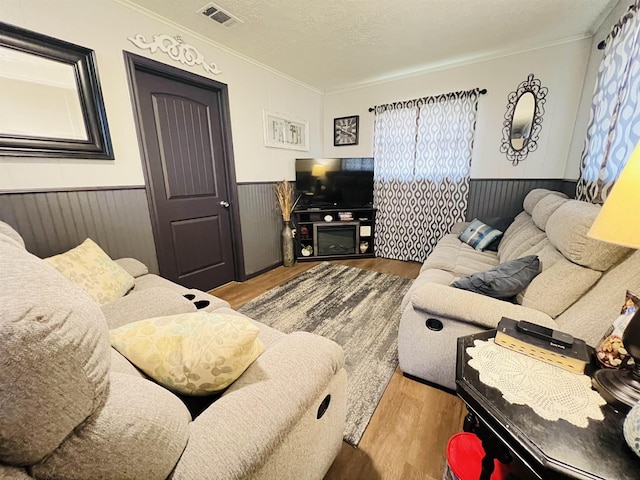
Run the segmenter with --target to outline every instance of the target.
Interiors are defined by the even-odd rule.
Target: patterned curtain
[[[585,147],[582,158],[580,176],[577,185],[576,198],[593,203],[604,203],[609,192],[622,170],[640,138],[640,108],[638,96],[640,92],[640,16],[636,14],[640,3],[636,1],[622,20],[615,27],[607,42],[600,66],[592,103]]]
[[[435,245],[451,228],[456,222],[464,220],[466,214],[469,184],[469,174],[476,120],[478,93],[477,89],[375,107],[374,154],[374,205],[378,210],[376,218],[376,256],[402,260],[424,261]]]

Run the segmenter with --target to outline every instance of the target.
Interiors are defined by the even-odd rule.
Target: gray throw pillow
[[[451,286],[500,299],[510,299],[526,288],[533,279],[540,271],[540,263],[537,256],[532,255],[517,259],[505,262],[489,270],[472,274],[454,281]]]

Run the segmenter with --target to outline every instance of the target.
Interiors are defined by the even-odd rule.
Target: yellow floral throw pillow
[[[82,288],[101,306],[122,297],[134,286],[135,280],[132,276],[115,262],[94,242],[90,239],[86,239],[82,244],[64,253],[44,259],[68,279]]]
[[[224,389],[239,377],[264,350],[264,346],[258,337],[259,329],[247,319],[239,316],[202,312],[192,312],[177,315],[147,319],[128,324],[110,331],[110,340],[113,347],[149,376],[162,385],[179,393],[197,396],[207,395]]]

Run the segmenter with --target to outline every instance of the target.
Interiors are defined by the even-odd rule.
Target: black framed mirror
[[[16,157],[54,157],[96,159],[114,159],[104,104],[98,78],[93,50],[21,28],[0,22],[0,126],[0,155]]]
[[[505,154],[515,167],[521,161],[525,160],[529,153],[536,150],[544,112],[544,105],[548,91],[547,87],[542,87],[540,80],[535,78],[533,74],[529,74],[526,80],[520,83],[515,91],[510,92],[508,96],[507,109],[502,131],[503,137],[500,151]]]

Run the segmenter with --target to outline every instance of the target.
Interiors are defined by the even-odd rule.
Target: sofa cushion
[[[537,309],[546,313],[554,319],[582,296],[601,277],[601,272],[582,267],[569,261],[546,239],[539,244],[526,251],[525,255],[537,255],[540,261],[541,272],[517,297],[517,302],[522,305]],[[572,281],[567,281],[568,277]]]
[[[20,468],[6,465],[0,464],[0,479],[7,480],[33,480],[33,478],[28,474],[24,468]]]
[[[572,305],[556,319],[560,329],[584,340],[594,347],[620,313],[620,306],[625,300],[627,289],[636,292],[640,291],[640,250],[638,250],[629,257],[604,273],[598,282],[578,301]]]
[[[147,274],[135,279],[134,291],[141,291],[146,289],[159,287],[171,290],[181,295],[189,293],[189,289],[155,274]]]
[[[482,251],[486,249],[492,242],[502,236],[503,232],[482,222],[475,218],[470,224],[458,237],[459,240],[467,244],[477,250]]]
[[[1,277],[0,302],[1,308],[0,324],[0,461],[16,464],[28,464],[38,461],[55,450],[65,438],[86,418],[99,408],[106,401],[110,355],[106,324],[98,306],[87,294],[46,263],[16,245],[0,241]]]
[[[264,350],[262,342],[258,338],[259,329],[250,321],[237,315],[226,315],[204,312],[196,312],[148,319],[125,325],[110,332],[110,337],[113,347],[149,376],[161,384],[179,393],[199,396],[222,390],[235,381]]]
[[[44,259],[51,265],[59,271],[67,278],[85,290],[100,306],[125,295],[134,285],[134,278],[115,262],[94,242],[90,239],[86,239],[82,244],[64,253]]]
[[[110,372],[114,372],[121,373],[133,376],[143,378],[147,377],[130,362],[116,350],[113,347],[110,349],[111,353],[111,365]]]
[[[193,302],[172,290],[162,287],[153,287],[139,291],[135,290],[123,297],[103,305],[101,309],[107,322],[109,329],[114,329],[126,324],[145,319],[191,312],[195,312],[197,310]]]
[[[564,203],[552,214],[547,223],[546,230],[549,240],[567,259],[579,265],[603,272],[616,264],[631,253],[631,249],[593,239],[586,236],[601,207],[597,205],[576,200],[572,200]]]
[[[500,243],[501,247],[498,251],[504,249],[504,245],[508,242],[510,238],[516,235],[531,218],[531,216],[525,212],[521,212],[515,216],[513,220],[509,226],[504,232],[503,236]]]
[[[523,201],[523,207],[524,211],[531,215],[532,215],[535,207],[540,200],[545,197],[549,195],[553,195],[562,198],[568,198],[565,194],[561,192],[550,190],[542,188],[538,188],[530,191],[525,197]]]
[[[534,255],[539,257],[541,272],[549,268],[565,257],[554,247],[548,239],[544,239],[524,252],[523,256]]]
[[[538,228],[544,231],[548,220],[553,213],[563,204],[568,201],[568,199],[557,195],[549,194],[539,200],[533,209],[531,216],[534,223]]]
[[[481,252],[460,241],[456,234],[447,234],[437,244],[426,260],[421,268],[421,272],[432,269],[445,270],[453,273],[457,276],[462,276],[492,268],[498,264],[498,259],[496,253],[488,251]]]
[[[547,313],[550,317],[555,318],[563,312],[579,299],[595,284],[602,274],[601,272],[579,266],[563,258],[552,266],[539,274],[517,298],[517,302],[521,305]]]
[[[229,387],[221,397],[193,421],[188,444],[171,478],[178,480],[209,479],[243,479],[322,478],[322,473],[299,476],[288,472],[286,461],[277,475],[262,475],[258,472],[290,440],[288,436],[297,426],[305,414],[310,410],[317,425],[339,418],[338,435],[334,438],[335,452],[340,451],[346,405],[340,390],[332,389],[328,412],[317,420],[318,405],[327,394],[327,390],[338,374],[344,382],[344,353],[339,345],[323,337],[305,332],[295,332],[288,335],[258,358],[236,382]],[[298,459],[308,447],[306,442],[292,446],[293,455]],[[310,432],[314,443],[323,449],[322,438]],[[207,458],[217,459],[213,474]]]
[[[20,235],[9,225],[1,221],[0,222],[0,237],[4,237],[6,239],[10,240],[20,247],[24,249],[25,247],[24,241]]]
[[[513,297],[525,288],[540,271],[540,264],[537,256],[533,255],[503,263],[492,269],[483,272],[479,272],[466,277],[461,278],[453,282],[450,286],[500,299],[508,299]]]
[[[535,225],[532,220],[530,215],[523,211],[514,221],[504,234],[503,238],[498,247],[498,255],[500,262],[512,260],[522,257],[529,250],[542,242],[546,240],[546,234]]]
[[[451,282],[460,277],[460,275],[456,275],[448,271],[437,269],[428,269],[421,272],[411,285],[402,300],[400,308],[401,312],[403,312],[407,309],[412,297],[413,292],[420,291],[427,283],[434,283],[449,286]]]
[[[163,480],[168,477],[184,450],[188,440],[191,416],[180,400],[170,392],[148,380],[112,372],[110,376],[109,393],[105,405],[71,433],[54,453],[41,462],[31,467],[31,472],[36,478],[61,479],[122,480],[135,479]]]
[[[434,283],[425,283],[421,288],[413,292],[408,307],[403,311],[403,315],[415,309],[427,315],[425,319],[431,316],[456,322],[464,322],[482,326],[488,329],[495,328],[502,316],[526,320],[535,323],[557,329],[557,324],[545,313],[503,300],[460,289],[455,289],[450,286]],[[425,358],[429,357],[430,350],[424,347]]]
[[[145,264],[133,258],[121,258],[114,261],[128,273],[135,278],[140,277],[149,273],[148,268]]]

